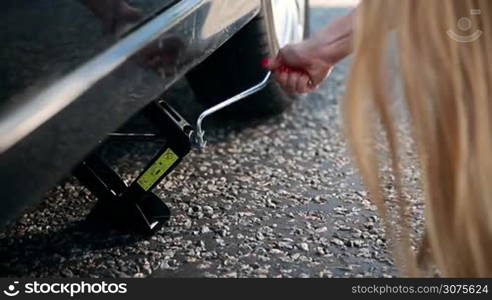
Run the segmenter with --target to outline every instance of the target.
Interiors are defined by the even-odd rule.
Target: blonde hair
[[[358,11],[352,68],[344,107],[345,125],[350,145],[369,191],[387,223],[387,231],[395,246],[396,259],[406,275],[420,276],[425,274],[417,262],[416,251],[412,250],[410,238],[411,227],[408,218],[408,203],[402,196],[402,151],[397,132],[399,117],[394,109],[395,95],[391,93],[390,83],[396,76],[388,68],[388,53],[396,52],[402,85],[404,104],[408,111],[413,139],[417,150],[424,193],[425,221],[425,239],[419,252],[429,254],[441,275],[453,277],[470,276],[475,277],[492,276],[492,106],[490,89],[492,82],[492,0],[363,0]],[[387,196],[382,187],[381,156],[374,145],[381,127],[390,153],[391,174],[398,196],[397,205],[399,209],[397,222],[391,222],[395,212],[388,208]],[[472,23],[472,28],[465,28]]]

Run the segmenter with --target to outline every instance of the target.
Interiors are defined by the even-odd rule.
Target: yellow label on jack
[[[179,158],[172,149],[168,148],[150,167],[143,175],[141,175],[137,182],[145,191],[148,191],[159,179],[166,171],[168,171]]]

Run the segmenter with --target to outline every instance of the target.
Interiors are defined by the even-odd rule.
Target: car
[[[302,40],[308,32],[309,16],[309,0],[71,0],[64,1],[4,0],[0,20],[3,45],[0,55],[0,67],[4,76],[0,88],[0,227],[9,223],[24,210],[40,200],[47,191],[72,171],[99,198],[118,197],[111,201],[127,202],[132,209],[131,217],[141,218],[145,228],[152,229],[163,222],[159,215],[168,215],[166,208],[150,191],[190,149],[188,142],[193,133],[192,120],[184,120],[161,96],[181,78],[186,78],[201,103],[211,106],[260,82],[267,72],[260,67],[260,60],[276,53],[284,45]],[[166,137],[178,150],[163,149],[152,161],[134,184],[128,187],[96,158],[94,153],[125,121],[145,111],[149,113],[149,119],[156,118],[161,132],[174,133]],[[260,115],[278,114],[293,102],[292,96],[285,94],[276,83],[270,82],[266,87],[239,106],[239,111]]]

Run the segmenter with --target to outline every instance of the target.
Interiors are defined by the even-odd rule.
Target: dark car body
[[[3,76],[0,82],[0,192],[0,225],[43,195],[47,189],[54,185],[112,132],[138,111],[157,98],[177,80],[212,53],[259,13],[261,6],[261,0],[132,0],[127,2],[137,13],[121,28],[114,28],[115,18],[108,12],[113,6],[99,7],[102,3],[114,1],[66,0],[2,0],[0,35],[3,46],[0,55],[0,67]]]

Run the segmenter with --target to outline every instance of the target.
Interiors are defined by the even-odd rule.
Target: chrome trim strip
[[[206,0],[188,0],[179,2],[158,16],[99,55],[45,89],[25,103],[16,107],[12,110],[4,112],[0,117],[0,154],[3,153],[70,104],[100,80],[108,75],[140,50],[154,41],[167,31],[205,4]]]

